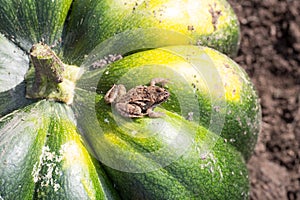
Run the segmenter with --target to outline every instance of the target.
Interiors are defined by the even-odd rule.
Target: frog
[[[127,91],[123,84],[115,84],[109,89],[104,97],[105,102],[112,105],[119,114],[124,117],[131,118],[138,118],[142,117],[147,116],[151,118],[157,118],[162,117],[166,114],[159,112],[154,112],[153,109],[157,106],[164,102],[169,98],[170,94],[164,87],[168,80],[164,78],[153,78],[150,82],[150,86],[144,85],[139,85]],[[158,86],[159,83],[162,87]]]

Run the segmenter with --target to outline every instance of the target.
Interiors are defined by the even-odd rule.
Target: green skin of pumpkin
[[[0,17],[1,21],[0,30],[6,37],[0,35],[0,151],[0,197],[4,199],[156,199],[247,199],[249,188],[247,170],[243,156],[235,147],[228,143],[221,137],[204,128],[205,123],[199,122],[202,126],[195,122],[186,120],[178,108],[171,109],[175,101],[169,101],[157,109],[166,114],[164,118],[158,119],[142,118],[130,123],[137,129],[146,130],[148,124],[155,120],[162,120],[169,125],[170,130],[180,130],[183,136],[192,137],[194,142],[181,155],[170,151],[165,151],[167,157],[177,156],[175,160],[162,168],[143,173],[133,173],[120,170],[106,164],[117,156],[116,162],[130,162],[128,170],[144,168],[146,164],[160,165],[156,160],[152,160],[142,153],[146,152],[152,152],[166,144],[159,137],[140,139],[129,134],[126,128],[120,127],[115,123],[111,107],[103,102],[104,90],[109,89],[112,83],[116,82],[118,77],[107,76],[105,69],[99,69],[89,72],[88,68],[82,67],[84,72],[81,77],[69,77],[70,73],[59,74],[65,79],[77,81],[74,93],[74,102],[64,103],[57,97],[36,96],[33,100],[25,97],[36,93],[28,94],[28,86],[36,81],[37,74],[31,71],[28,53],[32,46],[42,40],[48,44],[55,44],[53,49],[60,58],[76,63],[84,54],[89,52],[92,47],[88,47],[72,61],[70,54],[63,56],[59,43],[61,36],[68,38],[68,33],[62,34],[66,17],[71,5],[71,1],[67,0],[55,1],[22,1],[18,2],[10,1],[0,2]],[[119,62],[129,62],[123,69],[130,70],[130,57]],[[207,144],[213,144],[206,155],[205,151]],[[100,124],[103,131],[94,134]],[[59,88],[58,83],[54,83],[50,88]],[[92,87],[98,86],[97,94]],[[87,11],[88,7],[83,7],[82,12]],[[62,47],[66,52],[71,48]],[[72,22],[67,30],[72,30]],[[96,34],[90,34],[89,38],[93,38]],[[117,64],[111,69],[119,69]],[[129,152],[137,156],[131,158]],[[167,64],[169,57],[163,59]],[[41,75],[48,77],[48,72]],[[147,55],[153,52],[143,52]],[[100,77],[106,77],[98,82]],[[108,146],[112,149],[102,149]],[[63,70],[68,69],[67,64]],[[73,10],[79,9],[78,5]],[[160,157],[163,163],[164,157]],[[94,111],[96,116],[91,115]],[[107,120],[112,123],[107,124]]]
[[[229,143],[234,146],[242,153],[247,161],[250,157],[256,143],[258,134],[260,131],[261,112],[257,95],[250,80],[243,69],[226,56],[212,49],[193,46],[175,46],[159,49],[145,51],[131,55],[113,64],[105,70],[98,84],[99,91],[103,96],[113,84],[124,84],[128,90],[138,85],[144,85],[148,84],[151,78],[160,77],[164,77],[169,80],[168,88],[173,94],[167,103],[162,104],[167,110],[172,111],[184,117],[188,117],[190,111],[194,112],[193,117],[195,122],[220,135]],[[211,69],[215,68],[217,76],[212,78],[208,78],[210,71],[199,73],[197,64]],[[82,79],[91,79],[92,74],[98,74],[97,70],[96,72],[87,73]],[[223,122],[225,126],[217,127],[217,121]],[[212,91],[216,88],[221,88],[214,91]],[[193,98],[195,94],[198,98]],[[195,54],[194,59],[191,55]],[[77,83],[80,85],[81,81]]]
[[[218,0],[214,1],[208,0],[186,0],[182,1],[166,0],[153,0],[149,1],[139,0],[102,0],[100,1],[94,0],[86,2],[75,0],[73,6],[70,21],[66,28],[68,34],[65,39],[66,47],[64,51],[65,55],[73,61],[82,58],[82,55],[89,53],[90,50],[94,49],[96,45],[112,37],[117,33],[121,33],[127,30],[151,29],[136,38],[144,37],[148,39],[147,45],[152,45],[152,48],[170,45],[197,44],[212,47],[228,55],[235,55],[237,51],[240,37],[239,26],[237,18],[230,5],[226,0]],[[157,39],[151,41],[152,36]],[[168,33],[161,30],[168,30]],[[110,52],[113,53],[121,53],[119,52]]]

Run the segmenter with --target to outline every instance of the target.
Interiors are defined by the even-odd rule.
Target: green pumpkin
[[[88,30],[83,39],[77,35],[71,43],[74,32],[82,31],[86,25],[80,26],[73,24],[79,15],[87,15],[87,21],[91,12],[100,14],[101,10],[91,8],[96,2],[87,2],[85,6],[78,2],[69,0],[41,1],[0,1],[0,156],[0,199],[247,199],[249,194],[249,184],[245,159],[249,158],[259,131],[260,112],[257,97],[247,76],[235,63],[225,56],[211,49],[193,46],[173,46],[133,53],[133,52],[164,45],[164,42],[150,36],[147,31],[125,31],[107,42],[97,41],[91,46],[79,47],[86,42],[98,38],[99,26]],[[166,87],[171,94],[170,99],[153,110],[164,113],[165,117],[153,118],[146,117],[134,119],[120,117],[111,106],[105,103],[103,97],[113,84],[124,84],[128,89],[140,84],[148,84],[151,79],[162,75],[170,81]],[[127,57],[107,66],[98,66],[99,61],[108,61],[106,56],[111,53],[117,53]],[[218,79],[204,79],[209,71],[203,69],[211,69]],[[80,67],[65,64],[61,61],[80,64]],[[187,41],[185,37],[175,37]],[[165,31],[166,35],[170,36],[169,32]],[[227,76],[227,71],[232,72]]]
[[[103,73],[97,87],[102,95],[114,84],[123,84],[129,89],[139,85],[147,85],[152,78],[159,77],[164,77],[170,80],[168,86],[172,94],[168,102],[163,104],[166,109],[176,113],[186,118],[192,113],[194,122],[223,137],[225,141],[236,147],[248,161],[255,146],[260,128],[260,108],[257,95],[250,80],[244,71],[233,61],[226,56],[210,48],[205,47],[187,46],[174,46],[145,51],[133,54],[109,66]],[[91,74],[99,72],[90,72],[87,79],[90,79]]]
[[[90,53],[87,51],[92,49],[100,42],[102,42],[112,37],[117,33],[123,33],[127,30],[134,30],[131,41],[144,37],[148,46],[158,47],[169,45],[198,44],[212,47],[226,54],[234,55],[237,51],[240,37],[238,20],[227,0],[219,0],[215,1],[207,0],[185,0],[181,1],[171,0],[112,0],[103,0],[81,1],[75,0],[72,9],[73,11],[70,16],[70,21],[65,30],[69,33],[65,39],[66,47],[64,53],[73,60],[77,59],[84,53]],[[146,28],[152,30],[143,30]],[[169,30],[167,32],[161,30]]]

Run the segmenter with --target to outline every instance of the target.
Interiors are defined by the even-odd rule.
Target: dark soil
[[[240,49],[238,55],[234,58],[247,72],[255,85],[261,100],[263,118],[262,129],[254,154],[248,163],[248,167],[250,172],[250,179],[252,188],[251,195],[251,199],[268,200],[288,200],[300,199],[300,0],[239,0],[241,1],[229,0],[238,16],[241,26],[242,37]]]

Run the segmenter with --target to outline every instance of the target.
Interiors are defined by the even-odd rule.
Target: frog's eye
[[[164,95],[167,99],[168,98],[170,94],[167,90],[166,92],[165,90]]]
[[[160,87],[156,88],[156,92],[160,93],[165,91],[164,90],[163,88],[158,88]]]

